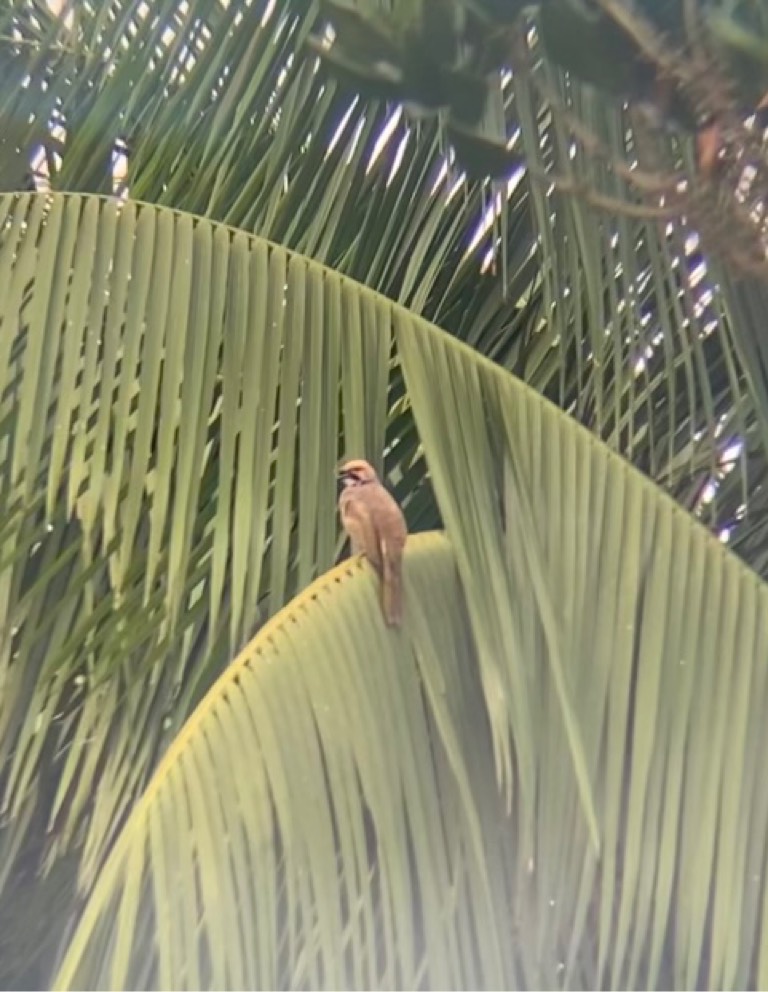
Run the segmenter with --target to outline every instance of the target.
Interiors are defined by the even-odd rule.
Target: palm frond
[[[456,454],[430,454],[425,439],[437,426],[410,393],[429,376],[406,313],[309,259],[316,259],[424,315],[530,383],[650,475],[762,572],[768,567],[765,509],[767,417],[760,337],[761,287],[733,283],[701,255],[690,219],[669,226],[592,206],[541,181],[548,171],[625,198],[627,177],[613,171],[611,161],[636,154],[643,167],[680,150],[647,138],[633,120],[556,73],[546,77],[564,108],[589,121],[609,152],[602,162],[583,153],[566,119],[516,76],[497,107],[531,167],[509,184],[488,189],[464,181],[450,162],[436,122],[413,123],[395,107],[362,103],[322,74],[302,43],[316,22],[315,4],[156,0],[73,4],[74,17],[55,17],[41,0],[14,0],[0,11],[0,188],[27,188],[34,147],[43,144],[53,188],[128,193],[245,228],[239,231],[166,209],[76,196],[0,196],[0,606],[5,626],[0,644],[0,797],[2,801],[0,918],[18,925],[17,898],[40,873],[33,899],[68,906],[57,916],[64,926],[150,774],[197,700],[253,630],[334,561],[338,548],[331,473],[339,454],[363,452],[384,463],[413,524],[421,529],[448,519],[464,582],[479,563],[446,472]],[[595,742],[583,738],[581,705],[568,676],[568,638],[553,620],[561,600],[549,592],[550,571],[530,565],[540,550],[527,529],[517,536],[527,556],[493,587],[498,605],[531,575],[530,612],[508,618],[468,595],[470,623],[485,624],[475,644],[501,782],[528,797],[512,809],[520,837],[532,834],[540,760],[530,740],[538,688],[497,663],[495,644],[545,645],[550,710],[571,731],[556,742],[564,777],[577,774],[572,811],[603,833],[601,794],[593,792]],[[3,922],[6,985],[27,984],[16,960],[50,978],[34,947]],[[509,454],[489,438],[466,456],[484,469],[499,456],[506,503],[526,495]],[[554,453],[545,470],[572,482],[583,478],[572,457],[558,469]],[[724,975],[748,975],[731,936]],[[452,391],[480,423],[489,412],[454,383]],[[126,156],[128,173],[115,188],[113,159]],[[309,256],[296,257],[246,232],[274,239]],[[481,483],[478,497],[495,506],[494,488]]]
[[[623,987],[759,986],[765,965],[760,878],[768,817],[757,757],[765,745],[766,668],[762,648],[768,591],[731,553],[607,448],[524,386],[426,325],[408,320],[397,323],[398,348],[416,400],[415,413],[452,543],[431,534],[414,538],[406,557],[406,619],[402,632],[388,633],[381,620],[373,575],[360,560],[344,563],[312,585],[263,629],[211,690],[173,744],[129,820],[95,887],[53,987]],[[510,813],[499,790],[499,715],[503,711],[515,741]],[[583,788],[594,797],[600,854],[592,844]],[[573,729],[583,748],[584,764],[573,763]],[[510,693],[525,691],[522,719]]]
[[[688,249],[697,232],[681,220],[668,232],[660,223],[603,211],[545,184],[547,175],[560,174],[577,188],[596,185],[620,203],[632,198],[629,174],[617,174],[613,163],[633,156],[646,167],[649,142],[616,108],[543,65],[546,93],[520,73],[500,94],[493,113],[516,138],[525,165],[510,191],[468,183],[449,159],[436,121],[414,124],[398,108],[359,100],[323,72],[303,42],[320,25],[316,5],[307,2],[223,4],[207,0],[181,5],[163,0],[78,4],[74,20],[30,10],[30,0],[16,0],[5,13],[0,48],[9,61],[9,79],[29,79],[28,86],[9,85],[0,116],[29,159],[43,129],[51,132],[54,188],[104,190],[109,155],[127,158],[123,191],[137,198],[205,215],[261,234],[327,263],[431,319],[522,376],[671,490],[685,505],[713,477],[732,436],[752,437],[761,418],[759,394],[752,394],[741,330],[731,330],[717,286],[701,283]],[[754,482],[766,476],[762,442],[749,469],[741,459],[733,471],[745,504]],[[568,122],[585,119],[604,150],[602,158],[586,151]],[[713,528],[741,529],[728,507],[709,507]],[[564,112],[553,113],[546,95],[554,93]],[[497,274],[477,272],[493,258]]]
[[[84,842],[83,878],[90,877],[123,813],[194,700],[259,623],[332,562],[338,551],[334,472],[343,450],[383,451],[389,419],[389,310],[382,300],[363,299],[355,286],[329,281],[322,269],[237,233],[165,211],[87,198],[26,196],[8,202],[0,253],[5,288],[0,313],[2,533],[3,693],[0,715],[3,806],[11,833],[25,831],[25,808],[37,802],[41,768],[56,768],[57,786],[47,798],[47,859]]]
[[[503,542],[486,528],[509,518],[520,491],[515,459],[497,445],[508,429],[506,416],[467,389],[480,375],[472,367],[456,385],[449,351],[430,370],[411,332],[413,315],[306,259],[239,232],[159,208],[85,197],[28,195],[2,198],[0,382],[0,468],[4,694],[0,711],[4,844],[10,868],[0,881],[12,886],[17,864],[26,863],[27,826],[33,811],[46,836],[31,858],[36,870],[49,870],[68,852],[79,851],[79,890],[87,890],[108,847],[155,765],[197,699],[254,629],[333,562],[338,550],[333,474],[340,455],[364,453],[384,463],[413,523],[424,528],[440,514],[453,531],[471,523],[480,529],[476,548],[471,534],[452,533],[463,574],[479,567],[481,547],[500,570]],[[537,761],[531,739],[535,694],[518,668],[499,669],[498,657],[512,644],[543,643],[568,741],[567,760],[579,783],[581,809],[595,836],[601,826],[590,788],[591,771],[567,670],[564,638],[553,618],[563,590],[553,597],[528,526],[521,532],[527,572],[498,573],[491,598],[470,598],[501,783],[527,795],[519,831],[531,837]],[[443,428],[462,416],[478,431],[485,422],[499,424],[500,438],[473,436],[443,464],[429,451],[443,445],[426,404],[443,412]],[[515,617],[500,605],[516,595],[524,574],[533,580],[530,609]],[[479,483],[492,468],[504,482],[505,502]],[[542,426],[533,419],[527,444],[538,444]],[[455,499],[481,500],[467,517]],[[572,490],[578,472],[572,460],[563,478]],[[552,521],[565,510],[555,502]]]

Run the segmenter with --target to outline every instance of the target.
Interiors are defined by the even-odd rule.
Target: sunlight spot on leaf
[[[402,107],[398,106],[383,126],[374,146],[366,171],[367,176],[375,164],[390,141],[401,118],[403,113]]]
[[[485,236],[492,228],[496,220],[500,217],[503,205],[501,191],[495,190],[490,203],[484,211],[479,224],[472,236],[466,252],[465,257],[473,252]],[[507,182],[506,189],[506,201],[510,199],[525,175],[525,167],[520,167],[512,175]]]
[[[406,148],[408,143],[411,132],[406,131],[399,144],[395,155],[391,170],[386,183],[387,187],[391,185],[403,162]]]
[[[716,495],[718,486],[715,480],[711,480],[705,485],[700,498],[700,504],[707,505],[713,501]]]
[[[330,156],[342,137],[349,121],[359,101],[359,97],[355,97],[339,123],[328,145],[325,155],[326,160]]]
[[[268,0],[260,23],[263,28],[265,26],[273,15],[276,9],[276,0]]]

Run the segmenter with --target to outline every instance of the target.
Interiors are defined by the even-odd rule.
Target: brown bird
[[[381,603],[385,622],[390,626],[399,626],[402,620],[402,555],[407,536],[407,528],[404,516],[396,501],[379,480],[373,467],[365,460],[350,460],[340,467],[339,474],[344,486],[339,499],[341,521],[350,539],[353,554],[363,554],[374,567],[381,581]]]

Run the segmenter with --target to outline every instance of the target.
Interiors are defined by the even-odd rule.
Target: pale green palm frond
[[[213,687],[171,747],[122,832],[67,947],[53,987],[582,987],[641,988],[761,986],[766,968],[761,877],[768,815],[758,757],[765,745],[766,668],[763,649],[768,591],[730,552],[624,461],[525,386],[426,324],[395,312],[396,339],[450,543],[429,535],[414,539],[406,559],[406,618],[402,632],[388,633],[380,617],[374,577],[363,563],[346,563],[320,579],[269,623]],[[501,791],[504,726],[514,741],[509,814]],[[600,841],[599,854],[589,834],[592,802]]]
[[[203,801],[202,780],[190,794],[176,761],[193,735],[193,724],[183,730],[150,790],[176,822],[137,813],[151,831],[150,848],[166,863],[154,881],[134,861],[133,889],[123,906],[132,915],[139,908],[133,897],[141,895],[147,938],[156,925],[169,954],[134,960],[128,930],[115,931],[118,967],[103,978],[109,984],[269,987],[276,983],[372,987],[382,979],[393,986],[417,983],[425,947],[442,960],[445,982],[461,967],[468,985],[484,971],[501,981],[503,950],[497,946],[492,960],[461,963],[459,948],[449,942],[450,922],[457,912],[465,926],[491,923],[492,887],[482,860],[482,827],[473,808],[470,770],[480,777],[489,802],[502,809],[493,786],[492,759],[482,729],[484,716],[461,619],[458,579],[447,542],[437,535],[420,535],[408,557],[409,629],[427,631],[427,618],[420,615],[415,604],[429,598],[441,635],[409,650],[409,634],[392,637],[382,625],[374,581],[360,561],[344,563],[316,583],[265,627],[261,637],[227,670],[224,696],[206,698],[194,720],[221,731],[251,766],[246,776],[233,763],[221,782],[215,809]],[[185,857],[168,861],[169,826],[187,844],[187,828],[206,807],[210,813],[198,840],[222,870],[197,884],[185,871]],[[232,853],[256,879],[267,857],[274,874],[252,889],[238,912],[236,899],[243,893]],[[183,755],[184,770],[210,771],[215,741],[205,733],[209,746]],[[216,902],[214,934],[194,936],[200,911],[206,918]],[[177,916],[168,901],[185,886],[186,921]],[[306,668],[298,655],[310,645],[325,656]],[[306,854],[314,870],[300,882],[293,867]],[[237,827],[228,817],[230,800],[243,812]],[[445,750],[431,753],[436,731],[445,734]],[[431,678],[431,705],[423,698],[423,677]],[[362,647],[378,660],[372,665],[360,665]],[[450,824],[443,820],[446,801],[457,814]],[[329,943],[342,951],[332,960],[323,952]],[[274,846],[274,815],[280,825],[281,842]],[[467,761],[463,754],[470,739],[476,744]],[[381,957],[365,953],[366,939]],[[410,879],[410,859],[421,863]]]

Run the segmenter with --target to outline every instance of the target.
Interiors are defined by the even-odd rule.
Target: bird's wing
[[[358,496],[341,501],[341,511],[342,523],[350,538],[353,553],[361,553],[365,555],[380,575],[382,570],[381,549],[374,516],[376,508],[369,506],[369,501]]]
[[[376,491],[372,493],[371,508],[376,525],[379,544],[385,542],[389,553],[395,555],[401,554],[407,537],[407,528],[402,510],[390,493],[383,487],[378,487]]]

